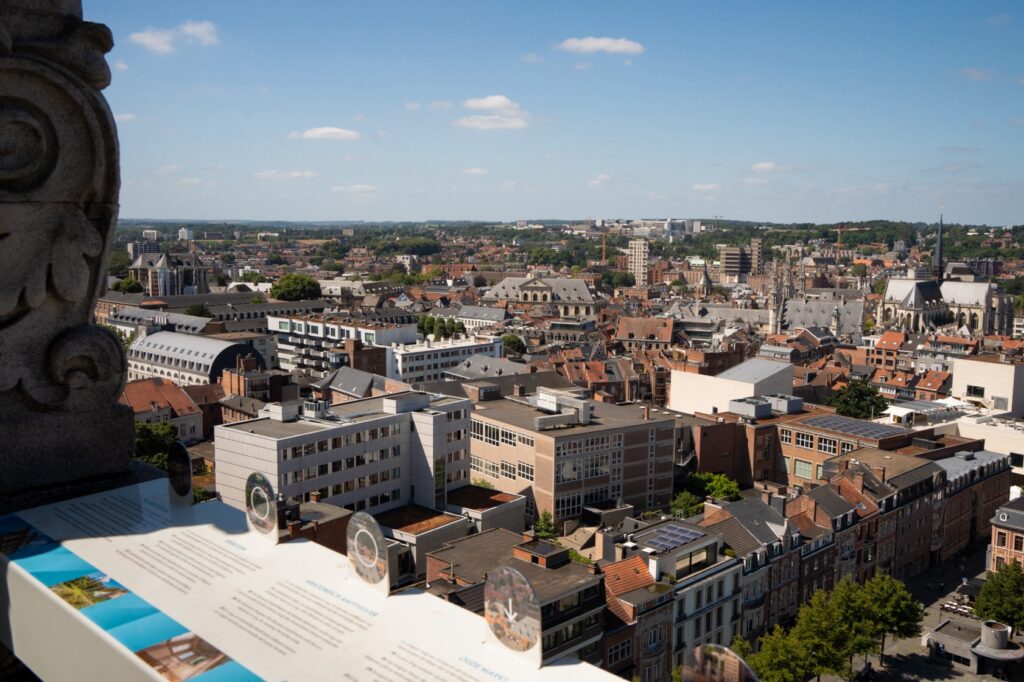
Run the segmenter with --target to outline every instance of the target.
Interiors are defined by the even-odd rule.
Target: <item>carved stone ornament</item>
[[[0,0],[0,511],[6,496],[114,479],[129,470],[134,428],[132,411],[116,402],[125,380],[126,359],[122,345],[113,334],[92,324],[94,304],[106,285],[106,266],[118,209],[119,176],[117,135],[113,118],[100,90],[110,83],[110,72],[104,56],[114,44],[108,28],[82,20],[81,2],[70,0]]]

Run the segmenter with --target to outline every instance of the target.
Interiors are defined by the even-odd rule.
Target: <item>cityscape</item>
[[[965,44],[993,66],[950,66],[938,47],[900,68],[933,62],[961,87],[1016,88],[1008,95],[983,94],[985,121],[959,103],[923,131],[947,170],[921,171],[902,114],[869,112],[849,137],[813,129],[782,158],[801,121],[777,128],[782,145],[762,144],[743,132],[712,161],[701,142],[691,152],[701,177],[673,165],[648,135],[678,142],[655,111],[632,148],[609,132],[607,167],[580,150],[598,120],[610,130],[659,106],[653,89],[628,84],[685,68],[661,29],[621,8],[589,11],[587,35],[509,28],[510,54],[479,58],[515,97],[482,89],[467,46],[415,44],[445,76],[387,79],[410,47],[342,81],[367,90],[355,110],[326,122],[331,96],[310,93],[307,113],[259,152],[245,148],[254,130],[296,113],[281,101],[301,88],[248,52],[267,32],[267,7],[253,9],[252,26],[220,8],[0,0],[0,290],[0,431],[10,453],[0,456],[0,679],[63,679],[34,613],[81,651],[84,679],[105,668],[114,679],[321,679],[323,651],[336,679],[587,679],[740,681],[1024,679],[1024,148],[1024,77],[1018,71],[1021,17],[937,3],[928,30],[965,22]],[[404,37],[416,21],[479,26],[514,15],[509,9],[409,13],[346,4],[345,34],[364,57],[386,17]],[[281,39],[308,64],[337,62],[322,29],[288,16],[281,25],[308,33],[309,45]],[[579,138],[554,108],[579,86]],[[781,49],[737,82],[806,58]],[[693,6],[686,16],[712,27],[724,10]],[[861,156],[850,150],[873,125],[887,127]],[[876,21],[901,27],[905,11],[873,7]],[[824,8],[801,29],[851,16]],[[217,114],[229,99],[238,106],[237,128]],[[550,18],[559,31],[574,17],[562,6]],[[874,91],[853,74],[848,85],[870,99]],[[479,96],[451,95],[461,77]],[[766,10],[750,8],[737,35]],[[828,63],[853,59],[839,46]]]

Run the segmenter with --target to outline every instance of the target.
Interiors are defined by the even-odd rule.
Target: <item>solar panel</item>
[[[658,529],[656,534],[652,540],[645,542],[648,546],[662,552],[668,551],[704,536],[703,532],[682,527],[675,524],[670,524],[662,528]]]
[[[855,436],[860,436],[876,440],[888,437],[907,434],[908,430],[900,427],[876,423],[858,419],[836,415],[820,415],[803,420],[802,423],[810,426],[817,427]]]

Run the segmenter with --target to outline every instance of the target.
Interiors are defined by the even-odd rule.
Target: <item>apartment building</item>
[[[1018,497],[999,507],[991,520],[991,543],[989,547],[989,552],[988,570],[995,571],[1001,566],[1015,561],[1024,567],[1024,497]]]
[[[666,583],[657,583],[647,568],[647,563],[643,555],[635,554],[626,559],[602,566],[607,606],[605,634],[603,640],[602,668],[626,679],[638,678],[642,680],[665,680],[671,677],[673,616],[674,593]]]
[[[315,315],[267,316],[267,322],[270,332],[277,335],[279,357],[282,369],[289,370],[302,369],[314,377],[323,378],[332,371],[353,361],[351,356],[361,350],[363,346],[384,346],[395,344],[415,343],[417,338],[415,322],[382,322],[360,316],[353,316],[346,313],[324,313]],[[379,360],[371,357],[366,362],[375,366],[379,365]],[[363,345],[358,348],[347,341],[356,341]]]
[[[943,536],[937,561],[941,562],[949,559],[979,538],[989,538],[991,521],[1000,506],[1006,503],[1009,497],[1011,473],[1010,456],[984,450],[974,452],[962,451],[951,457],[935,461],[936,465],[945,470],[945,482],[942,489],[943,495],[941,531]]]
[[[515,395],[502,399],[497,386],[476,383],[471,430],[471,465],[473,479],[482,479],[500,490],[528,496],[527,514],[532,518],[548,510],[561,530],[572,533],[585,506],[612,501],[633,505],[638,511],[668,507],[672,491],[675,419],[665,416],[653,417],[645,411],[580,398],[572,392],[540,387],[535,395]]]
[[[176,427],[178,439],[187,444],[202,440],[203,436],[203,416],[201,410],[184,390],[172,381],[159,378],[150,378],[127,382],[119,397],[118,402],[129,407],[133,410],[135,421],[147,423],[169,423]]]
[[[393,344],[387,348],[387,377],[413,385],[446,379],[446,371],[464,362],[475,355],[483,355],[494,358],[502,358],[504,351],[503,343],[500,336],[470,335],[458,335],[449,339],[436,340],[428,338],[420,342],[400,344]]]
[[[497,528],[446,543],[443,548],[427,553],[427,583],[431,592],[479,613],[483,611],[483,587],[488,573],[498,566],[507,565],[521,572],[535,589],[541,609],[542,657],[545,664],[564,658],[573,657],[599,665],[602,657],[601,643],[606,605],[600,570],[595,563],[587,566],[571,561],[568,549],[533,537]]]
[[[649,277],[649,263],[650,243],[645,239],[629,240],[628,247],[628,271],[633,275],[636,286],[640,286],[650,284]]]
[[[379,513],[412,503],[430,509],[445,510],[447,492],[469,484],[469,400],[406,392],[330,406],[324,402],[269,404],[260,413],[259,418],[215,427],[217,489],[224,502],[244,510],[244,488],[247,477],[256,470],[266,476],[289,501],[308,501],[312,493],[319,493],[320,500],[355,511]]]

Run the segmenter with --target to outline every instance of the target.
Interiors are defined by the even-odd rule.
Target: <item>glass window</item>
[[[833,455],[837,453],[837,442],[835,439],[819,437],[818,442],[818,448],[820,452]]]
[[[798,432],[796,434],[796,445],[799,447],[809,449],[813,448],[813,438],[810,434]]]
[[[801,459],[794,459],[794,474],[798,477],[808,479],[810,479],[812,474],[812,463]]]
[[[785,444],[790,444],[792,441],[792,431],[788,429],[780,429],[780,441]]]

